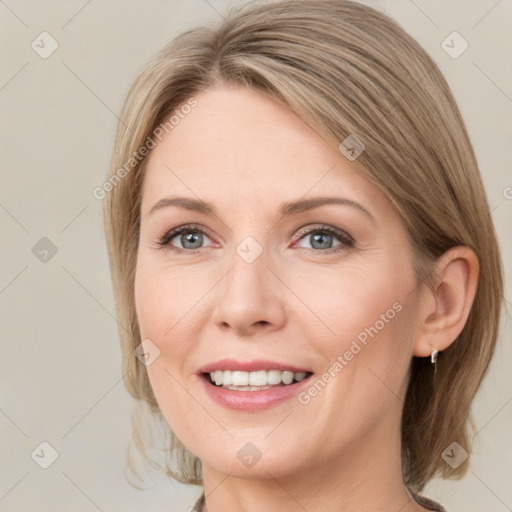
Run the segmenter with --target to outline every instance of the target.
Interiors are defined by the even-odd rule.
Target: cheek
[[[135,294],[136,312],[142,340],[149,340],[156,346],[159,353],[158,357],[146,368],[151,387],[162,415],[171,429],[186,446],[188,444],[187,433],[195,418],[191,415],[190,396],[186,390],[188,384],[183,381],[182,370],[183,361],[187,360],[190,344],[180,342],[181,337],[176,335],[182,329],[186,319],[186,297],[176,291],[176,286],[180,285],[169,277],[171,275],[159,271],[147,270],[143,266],[138,268],[135,281]]]
[[[182,267],[167,268],[167,266],[141,257],[136,272],[134,292],[137,317],[142,340],[149,339],[158,348],[159,356],[146,368],[154,394],[164,418],[181,439],[182,434],[186,439],[187,428],[194,420],[191,406],[191,396],[187,390],[195,383],[192,368],[186,367],[196,349],[193,340],[199,338],[193,330],[201,328],[197,316],[201,311],[201,299],[212,285]]]
[[[205,414],[194,398],[195,390],[184,383],[182,377],[177,370],[171,367],[167,354],[163,354],[147,368],[149,380],[160,411],[165,421],[173,433],[188,450],[197,455],[207,442],[214,446],[225,432]],[[208,428],[204,429],[206,424]]]
[[[149,339],[157,348],[159,355],[152,364],[147,367],[148,375],[152,384],[155,395],[166,394],[170,395],[176,393],[180,386],[187,387],[191,384],[190,380],[184,380],[185,366],[195,348],[193,340],[197,338],[194,331],[198,324],[196,320],[199,299],[207,291],[197,290],[201,283],[192,277],[187,280],[185,272],[167,272],[155,269],[155,265],[151,270],[138,272],[135,281],[135,294],[136,312],[142,340]]]
[[[303,407],[300,411],[309,417],[310,429],[319,434],[324,431],[326,425],[338,426],[341,413],[344,419],[344,429],[337,442],[350,444],[360,435],[378,426],[389,410],[395,411],[402,404],[397,398],[404,394],[407,386],[408,369],[412,354],[412,345],[408,295],[412,283],[407,280],[413,276],[402,272],[402,280],[392,271],[383,272],[381,268],[358,268],[354,267],[338,272],[335,279],[317,274],[314,279],[302,281],[301,296],[309,297],[308,304],[322,322],[317,321],[313,315],[301,315],[302,329],[312,349],[324,364],[316,379],[299,399]],[[305,317],[319,327],[313,330]],[[325,446],[330,446],[326,439]]]
[[[357,337],[361,333],[360,339],[364,338],[365,329],[376,325],[378,332],[382,331],[392,323],[396,324],[395,318],[399,317],[408,293],[412,288],[414,279],[403,272],[394,272],[392,268],[380,264],[378,268],[352,266],[324,273],[317,273],[310,278],[302,278],[296,284],[305,303],[332,336],[344,339]]]
[[[415,280],[412,272],[404,265],[382,262],[374,267],[365,266],[340,269],[335,276],[318,274],[314,278],[302,280],[300,297],[308,297],[308,305],[319,320],[310,315],[305,315],[318,326],[317,335],[304,325],[303,330],[309,333],[308,339],[315,351],[321,355],[327,369],[338,360],[337,370],[346,374],[345,386],[350,380],[352,389],[359,393],[376,383],[382,387],[388,386],[394,390],[400,388],[407,373],[413,350],[413,330],[410,299]]]
[[[197,275],[185,268],[177,266],[173,268],[161,264],[163,263],[145,264],[143,260],[137,268],[134,291],[137,317],[141,332],[141,336],[167,342],[172,343],[176,331],[181,331],[194,323],[194,318],[201,299],[208,291],[211,286],[203,279],[198,279]]]

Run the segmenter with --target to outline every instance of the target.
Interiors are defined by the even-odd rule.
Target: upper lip
[[[223,359],[205,365],[198,369],[198,373],[210,373],[218,370],[223,371],[231,370],[232,371],[244,371],[249,372],[263,370],[271,370],[290,371],[296,373],[304,372],[307,373],[312,373],[311,370],[306,369],[285,363],[281,363],[276,361],[264,360],[239,361],[232,359]]]

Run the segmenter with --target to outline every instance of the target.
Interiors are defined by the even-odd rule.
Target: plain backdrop
[[[148,472],[147,490],[133,489],[123,476],[124,452],[129,438],[132,401],[122,384],[119,341],[101,215],[102,202],[94,197],[91,191],[105,181],[117,118],[128,87],[147,60],[182,29],[223,16],[231,2],[224,0],[151,0],[147,1],[95,0],[52,1],[0,0],[0,132],[1,189],[0,194],[1,257],[0,272],[0,321],[2,340],[0,347],[0,512],[50,511],[187,511],[202,490],[172,482],[160,474]],[[378,0],[366,2],[391,15],[426,49],[445,75],[454,92],[473,141],[499,235],[506,272],[506,296],[511,298],[512,219],[512,73],[510,69],[512,12],[512,0]],[[512,510],[512,357],[510,322],[504,322],[493,365],[473,405],[478,432],[470,471],[462,481],[431,481],[425,493],[442,502],[450,512],[504,512]],[[443,41],[456,30],[469,46],[457,59],[445,52]],[[58,456],[47,469],[40,467]]]

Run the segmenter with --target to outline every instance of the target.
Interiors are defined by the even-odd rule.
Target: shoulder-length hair
[[[497,239],[476,158],[463,120],[446,80],[427,52],[392,19],[373,8],[348,0],[284,0],[267,2],[254,2],[233,8],[222,22],[190,29],[177,36],[152,59],[134,81],[125,100],[118,125],[108,181],[94,193],[104,200],[104,219],[122,347],[124,382],[131,395],[158,416],[159,411],[145,368],[134,355],[134,350],[141,341],[134,303],[134,281],[139,232],[141,193],[147,156],[164,132],[169,132],[197,103],[195,96],[211,86],[226,84],[242,85],[265,94],[289,108],[336,150],[350,134],[363,143],[365,149],[351,165],[386,194],[404,221],[413,249],[415,270],[419,286],[430,286],[434,261],[453,245],[468,245],[478,254],[480,269],[477,292],[465,328],[438,360],[435,380],[429,359],[412,357],[411,376],[403,410],[401,431],[404,480],[410,488],[420,492],[431,477],[459,478],[467,472],[468,460],[454,469],[443,460],[442,453],[454,440],[470,454],[471,403],[487,369],[497,341],[503,297],[503,274]],[[166,463],[167,474],[182,482],[201,484],[201,462],[169,431],[168,454],[177,460],[177,468]],[[142,455],[146,455],[140,420],[132,419],[135,444]]]

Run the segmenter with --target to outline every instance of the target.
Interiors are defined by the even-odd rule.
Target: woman
[[[460,478],[468,470],[470,405],[489,364],[497,338],[503,294],[502,270],[496,237],[475,156],[462,119],[446,81],[427,53],[390,18],[371,8],[348,0],[288,0],[247,5],[232,11],[220,26],[191,29],[173,40],[145,68],[130,89],[119,123],[109,180],[105,183],[105,224],[119,321],[127,390],[169,425],[168,474],[182,482],[202,485],[205,491],[193,509],[214,512],[275,510],[374,511],[445,510],[420,492],[433,476]],[[143,453],[144,441],[136,428],[135,436]]]

